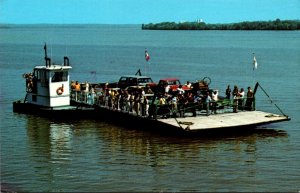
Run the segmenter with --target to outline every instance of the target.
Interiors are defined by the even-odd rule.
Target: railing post
[[[256,99],[254,94],[253,99],[252,110],[256,110]]]

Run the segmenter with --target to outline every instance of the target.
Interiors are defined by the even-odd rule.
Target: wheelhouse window
[[[51,81],[54,82],[60,82],[67,81],[68,79],[68,72],[64,71],[60,71],[58,72],[54,72],[54,76],[53,74]]]
[[[38,70],[36,74],[37,78],[37,80],[40,80],[42,86],[48,86],[49,84],[49,73],[46,71],[42,70]]]

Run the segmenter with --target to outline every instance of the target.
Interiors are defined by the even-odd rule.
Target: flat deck
[[[252,126],[271,123],[273,122],[277,122],[290,120],[290,118],[285,116],[275,114],[267,112],[257,111],[244,111],[236,113],[215,114],[208,116],[187,117],[183,118],[178,118],[158,119],[157,121],[174,126],[180,128],[179,124],[183,129],[196,130],[219,129],[224,128],[228,128],[248,126]]]

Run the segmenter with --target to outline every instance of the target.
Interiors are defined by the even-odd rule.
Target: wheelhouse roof
[[[48,71],[55,70],[68,70],[73,68],[71,66],[57,65],[52,65],[50,66],[35,66],[34,70],[50,70]]]

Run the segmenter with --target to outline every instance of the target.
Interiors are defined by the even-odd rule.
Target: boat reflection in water
[[[156,153],[163,151],[176,154],[179,152],[172,152],[171,149],[179,147],[178,151],[182,151],[183,154],[190,152],[198,154],[200,148],[213,148],[220,144],[232,143],[254,145],[258,141],[267,139],[270,140],[285,139],[288,135],[285,131],[266,127],[262,128],[254,128],[251,130],[238,133],[235,131],[221,135],[189,136],[184,137],[180,136],[161,135],[160,133],[156,133],[135,129],[128,129],[119,127],[106,123],[88,120],[82,120],[75,122],[54,122],[46,118],[28,115],[27,124],[29,141],[33,150],[32,152],[37,154],[44,153],[53,163],[62,161],[70,160],[74,157],[73,153],[86,153],[90,151],[98,152],[104,150],[108,147],[110,152],[110,156],[114,154],[117,150],[129,151],[134,154],[151,155],[155,156]]]

